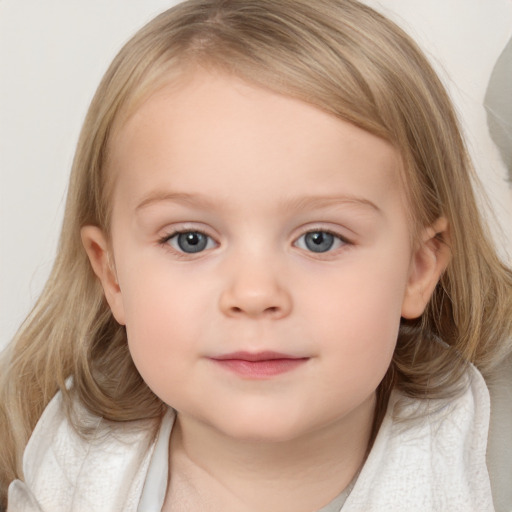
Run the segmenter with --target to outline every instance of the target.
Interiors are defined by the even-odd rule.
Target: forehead
[[[334,185],[340,193],[367,196],[370,201],[385,201],[390,192],[400,190],[400,156],[390,143],[301,101],[253,86],[235,77],[220,73],[196,70],[162,87],[143,102],[134,113],[116,132],[111,143],[110,171],[114,174],[114,206],[119,200],[133,208],[146,196],[166,190],[188,193],[202,190],[235,203],[245,201],[244,191],[254,199],[259,195],[264,199],[307,194],[330,194]]]

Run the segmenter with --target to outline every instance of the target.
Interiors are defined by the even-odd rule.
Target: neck
[[[170,461],[171,489],[176,490],[176,485],[185,481],[192,494],[203,496],[210,503],[215,503],[224,494],[226,503],[234,504],[232,510],[243,510],[304,511],[318,510],[335,498],[352,480],[365,461],[372,428],[375,400],[373,396],[350,415],[350,420],[344,418],[293,439],[277,442],[273,441],[234,439],[211,427],[184,415],[178,414],[171,441]],[[212,510],[229,510],[224,506]]]

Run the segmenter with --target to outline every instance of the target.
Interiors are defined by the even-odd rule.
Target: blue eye
[[[346,243],[341,237],[326,231],[314,231],[308,232],[303,235],[297,240],[296,245],[301,248],[316,253],[323,253],[340,247]]]
[[[197,231],[187,231],[176,233],[166,239],[166,242],[177,251],[189,254],[197,253],[214,247],[214,241],[209,236]]]

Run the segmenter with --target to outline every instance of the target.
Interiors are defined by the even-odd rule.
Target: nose
[[[229,277],[219,299],[219,307],[224,314],[231,317],[242,317],[279,319],[288,316],[292,308],[292,300],[289,291],[283,286],[285,279],[281,272],[268,261],[257,261],[253,258],[237,262],[231,265],[228,272]]]

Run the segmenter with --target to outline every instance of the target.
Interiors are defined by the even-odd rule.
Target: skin
[[[115,173],[111,240],[107,240],[100,229],[91,225],[82,229],[84,245],[116,319],[126,326],[129,346],[135,364],[151,390],[179,412],[171,441],[170,463],[171,477],[164,510],[315,510],[326,504],[348,484],[364,461],[373,415],[376,389],[392,359],[401,317],[412,318],[420,316],[448,260],[448,254],[433,236],[447,228],[443,218],[425,231],[417,246],[411,247],[411,230],[399,178],[401,157],[389,143],[300,101],[260,89],[221,73],[196,70],[177,83],[162,88],[145,102],[114,136],[109,172]],[[214,359],[238,351],[250,352],[273,351],[302,360],[294,369],[265,378],[238,374]],[[208,237],[205,249],[190,255],[179,243],[176,232],[202,232]],[[333,246],[324,252],[313,252],[305,241],[309,231],[334,233]]]

